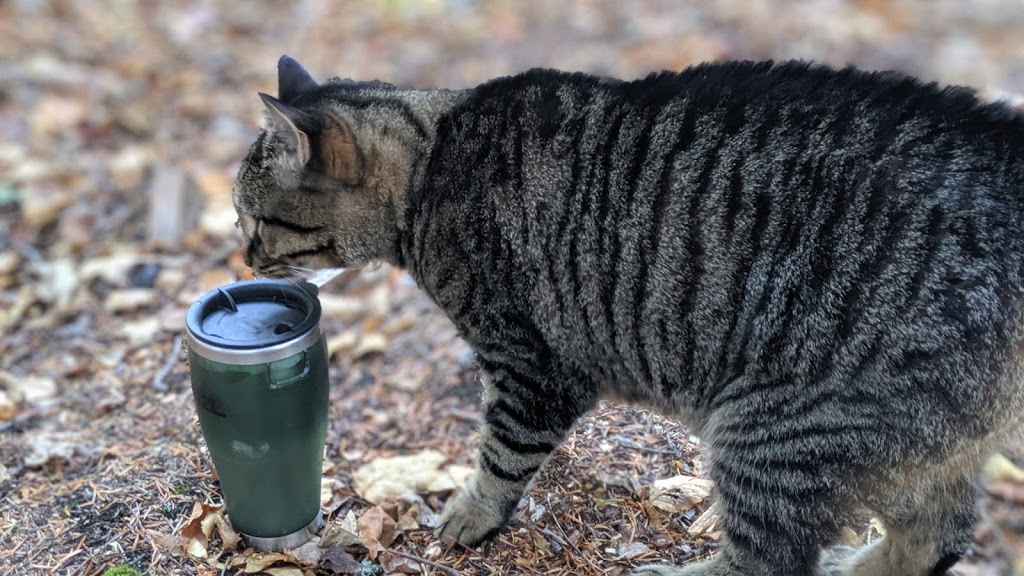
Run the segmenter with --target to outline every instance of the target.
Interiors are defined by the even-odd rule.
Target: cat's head
[[[241,166],[233,190],[233,200],[244,239],[243,259],[260,276],[284,276],[302,274],[312,269],[362,266],[373,261],[390,260],[394,250],[408,176],[408,151],[390,140],[387,115],[365,103],[395,88],[378,82],[330,81],[320,86],[297,61],[283,55],[278,64],[279,80],[278,98],[260,93],[266,108],[263,127]]]

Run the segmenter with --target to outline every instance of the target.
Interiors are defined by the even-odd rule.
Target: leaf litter
[[[0,327],[0,574],[97,574],[124,564],[155,575],[475,574],[622,575],[641,562],[693,560],[713,554],[718,536],[717,507],[704,475],[702,450],[682,426],[640,410],[607,403],[581,421],[541,474],[506,529],[478,550],[435,541],[431,533],[443,504],[473,464],[481,408],[472,355],[445,318],[402,272],[386,267],[345,273],[323,287],[324,329],[331,351],[331,402],[322,499],[327,526],[308,544],[278,553],[252,551],[232,529],[196,418],[181,345],[184,311],[195,298],[224,283],[251,278],[239,251],[229,190],[239,161],[255,135],[260,112],[256,92],[274,89],[276,57],[290,51],[318,74],[387,79],[396,83],[460,87],[539,64],[631,77],[719,57],[790,57],[794,36],[823,49],[809,57],[876,68],[903,68],[927,77],[980,86],[986,96],[1020,106],[1022,35],[1004,22],[1013,2],[996,0],[992,13],[948,11],[942,18],[913,18],[933,4],[809,1],[797,12],[774,0],[763,5],[782,26],[764,27],[763,16],[736,3],[636,3],[626,11],[610,0],[563,3],[497,1],[478,6],[452,0],[268,5],[246,12],[225,1],[120,4],[116,15],[92,2],[45,1],[0,3],[0,66],[6,79],[0,93]],[[989,461],[982,515],[972,555],[955,568],[963,576],[1024,572],[1024,452],[1018,450]],[[879,536],[868,523],[847,531],[851,544]]]

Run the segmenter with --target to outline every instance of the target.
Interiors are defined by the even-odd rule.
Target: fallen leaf
[[[52,261],[32,264],[40,278],[40,282],[34,286],[34,296],[40,301],[64,309],[70,302],[73,294],[78,285],[74,261],[69,258],[65,258]]]
[[[187,279],[186,273],[182,269],[164,267],[156,277],[155,286],[160,289],[173,294],[177,293],[185,283]]]
[[[326,548],[333,546],[338,546],[348,551],[362,552],[365,548],[358,534],[357,518],[351,509],[348,513],[340,522],[328,524],[319,542],[319,546]]]
[[[331,545],[324,553],[321,558],[320,566],[329,570],[335,574],[354,575],[362,572],[363,565],[350,554],[340,547]]]
[[[351,352],[352,359],[358,359],[370,354],[377,353],[385,351],[388,345],[388,338],[381,333],[377,332],[371,332],[362,336],[355,347]]]
[[[327,339],[326,344],[329,358],[333,358],[337,354],[346,352],[354,348],[358,341],[358,335],[352,332],[343,332]]]
[[[51,378],[30,375],[22,376],[16,376],[8,372],[0,372],[0,388],[6,389],[12,402],[36,403],[55,397],[57,390],[57,386],[55,380]]]
[[[73,199],[69,193],[61,187],[42,185],[32,185],[21,197],[19,204],[22,221],[33,230],[40,230],[55,222],[62,211],[70,205]]]
[[[234,549],[240,541],[240,537],[224,516],[224,506],[208,504],[196,501],[189,519],[180,531],[180,536],[188,540],[186,551],[192,556],[202,559],[208,557],[207,546],[212,539],[219,538],[224,551]]]
[[[614,560],[626,560],[638,557],[648,552],[649,548],[647,545],[641,542],[632,542],[634,543],[620,545],[618,549],[618,553]]]
[[[994,496],[1013,503],[1020,504],[1024,504],[1024,483],[1005,481],[989,482],[986,486],[986,491]]]
[[[310,540],[298,547],[287,551],[293,558],[297,562],[302,565],[311,566],[315,566],[319,564],[324,551],[319,545],[318,539],[314,539]]]
[[[451,466],[441,469],[440,465],[447,459],[443,454],[435,450],[425,450],[416,454],[375,459],[353,472],[356,493],[372,503],[377,504],[409,492],[434,491],[438,492],[455,488],[472,472],[471,468],[464,466]]]
[[[423,570],[422,564],[415,560],[394,554],[385,554],[381,557],[385,559],[381,562],[381,566],[384,570],[386,574],[421,574]]]
[[[7,391],[3,390],[0,390],[0,421],[8,421],[12,419],[16,413],[16,405],[11,399]]]
[[[113,386],[106,388],[107,394],[96,401],[93,407],[94,414],[98,416],[105,414],[116,408],[120,407],[126,402],[126,398],[119,386]]]
[[[651,487],[649,499],[654,507],[666,512],[675,513],[689,509],[703,502],[708,496],[713,486],[713,482],[707,479],[682,475],[655,481]]]
[[[350,320],[366,311],[366,307],[364,303],[356,298],[326,293],[321,293],[318,297],[320,301],[323,317],[328,318],[334,318],[344,320]]]
[[[0,484],[7,481],[10,477],[9,473],[6,467],[2,464],[0,464]]]
[[[719,521],[718,506],[717,502],[710,506],[688,527],[687,532],[690,536],[696,537],[713,531]]]
[[[380,506],[375,506],[358,518],[357,523],[358,533],[364,546],[368,549],[368,555],[371,560],[376,559],[378,554],[384,551],[397,537],[397,525],[394,519]]]
[[[25,444],[29,447],[30,453],[23,458],[26,467],[39,467],[52,460],[58,459],[70,461],[75,453],[79,440],[76,434],[57,432],[37,432],[25,438]]]
[[[124,287],[130,269],[136,265],[144,263],[137,252],[124,250],[106,256],[91,258],[84,261],[77,271],[77,277],[79,282],[86,285],[96,279],[101,278],[113,286]]]
[[[984,473],[991,481],[1001,481],[1024,482],[1024,470],[1022,470],[1002,454],[996,453],[991,456],[984,466]]]
[[[203,294],[225,285],[236,281],[234,274],[229,270],[222,268],[214,268],[203,273],[200,279],[200,288]]]
[[[287,567],[276,567],[268,568],[262,571],[265,574],[269,576],[304,576],[304,571],[300,568],[292,566]]]
[[[161,318],[153,316],[147,316],[141,319],[122,323],[117,331],[119,336],[125,339],[133,346],[137,346],[151,341],[161,331]]]
[[[227,564],[227,568],[241,568],[242,573],[258,573],[266,571],[269,567],[279,562],[291,562],[292,560],[290,556],[284,553],[255,551],[249,554],[236,556]]]
[[[114,313],[118,313],[134,311],[153,304],[157,303],[156,293],[153,289],[139,288],[133,288],[131,289],[121,289],[112,291],[107,297],[104,302],[104,308],[107,312]]]

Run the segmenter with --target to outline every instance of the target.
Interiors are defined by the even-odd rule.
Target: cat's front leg
[[[437,532],[438,537],[456,540],[468,546],[475,546],[493,535],[510,519],[533,477],[564,438],[574,421],[594,403],[590,395],[580,390],[571,390],[562,383],[540,377],[531,377],[514,371],[496,366],[480,370],[485,389],[485,422],[481,428],[479,457],[475,473],[459,493],[446,503]]]

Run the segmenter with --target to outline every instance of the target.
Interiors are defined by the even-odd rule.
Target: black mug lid
[[[192,304],[187,313],[186,324],[190,337],[202,348],[211,348],[240,353],[265,350],[300,338],[319,326],[321,307],[317,295],[317,287],[309,283],[296,283],[284,280],[260,279],[233,283],[210,291]]]

